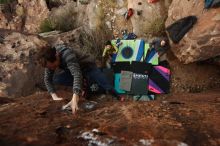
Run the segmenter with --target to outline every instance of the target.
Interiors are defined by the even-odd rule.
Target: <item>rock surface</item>
[[[147,102],[134,102],[130,101],[122,102],[116,101],[112,102],[110,97],[100,98],[102,97],[93,97],[97,103],[96,107],[92,109],[85,109],[84,105],[89,101],[80,101],[80,109],[76,115],[72,115],[71,111],[62,111],[60,107],[69,100],[57,102],[53,101],[48,93],[37,93],[31,96],[25,97],[12,101],[5,100],[0,98],[0,132],[1,138],[0,145],[7,146],[15,145],[19,146],[30,145],[36,146],[47,145],[63,145],[67,146],[76,145],[80,145],[85,146],[90,144],[103,145],[132,146],[136,145],[141,146],[162,146],[166,145],[171,146],[216,146],[220,145],[220,127],[219,91],[212,91],[196,94],[177,94],[167,97],[162,100],[159,97],[157,101]],[[70,98],[73,94],[61,91],[57,94]]]
[[[166,26],[168,26],[177,20],[187,16],[194,15],[198,18],[197,22],[194,26],[184,37],[178,44],[172,44],[172,50],[177,58],[182,62],[186,64],[193,62],[204,60],[220,55],[220,29],[219,20],[220,8],[204,10],[204,1],[200,1],[190,0],[192,1],[184,0],[173,0],[168,13],[168,18],[166,21]]]
[[[18,97],[28,95],[36,91],[36,84],[38,84],[42,82],[42,76],[43,68],[37,65],[36,62],[36,53],[38,48],[43,46],[47,43],[46,42],[34,35],[26,35],[16,32],[10,32],[6,33],[5,31],[3,38],[4,36],[4,40],[0,45],[0,97]]]
[[[25,20],[24,31],[30,33],[39,32],[39,29],[40,25],[45,18],[47,18],[48,13],[49,11],[46,4],[45,0],[39,0],[25,1],[21,0],[19,4],[22,6],[23,6],[25,14],[24,13]]]
[[[6,10],[3,14],[3,12],[0,12],[0,17],[1,21],[0,24],[0,28],[7,29],[15,30],[20,31],[24,31],[30,33],[35,33],[39,31],[40,25],[45,18],[47,18],[49,10],[48,9],[45,0],[34,0],[30,1],[18,0],[19,1],[15,4],[11,6],[13,10],[13,11]],[[11,16],[10,17],[10,18],[7,17]]]
[[[21,31],[24,25],[23,17],[24,11],[24,10],[22,6],[18,6],[17,3],[13,3],[12,5],[5,5],[3,10],[1,11],[0,12],[0,28],[4,29],[8,29],[13,30]],[[10,12],[9,9],[12,9]]]
[[[111,38],[111,36],[109,33],[103,32],[101,31],[103,30],[98,30],[92,31],[94,30],[88,30],[83,27],[79,27],[75,29],[67,32],[61,32],[43,33],[39,34],[48,41],[52,46],[56,46],[58,44],[64,44],[68,46],[73,48],[78,54],[82,54],[79,56],[90,56],[88,60],[90,60],[101,59],[99,58],[102,53],[104,46],[105,42]]]
[[[162,0],[155,3],[148,3],[147,0],[140,0],[136,1],[132,0],[128,0],[128,9],[131,8],[135,11],[134,12],[133,16],[131,16],[131,20],[133,29],[133,32],[139,36],[142,37],[146,36],[147,33],[154,31],[160,30],[164,28],[164,23],[165,19],[167,16],[168,7],[170,3],[170,0]],[[159,25],[159,29],[158,27]]]
[[[220,88],[220,72],[219,68],[215,65],[205,62],[196,63],[186,64],[181,63],[174,55],[170,50],[168,53],[168,61],[170,65],[171,69],[171,94],[176,93],[184,93],[182,94],[189,93],[198,93],[202,91],[204,91],[215,88]]]

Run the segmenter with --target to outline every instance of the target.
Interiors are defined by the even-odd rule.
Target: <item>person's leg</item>
[[[104,74],[99,68],[95,67],[92,68],[85,73],[86,78],[90,81],[92,82],[96,82],[99,86],[106,90],[111,90],[113,87],[108,80]]]
[[[73,86],[73,77],[70,72],[69,70],[62,70],[64,71],[55,74],[53,78],[54,85],[55,84],[67,86]]]
[[[87,79],[91,82],[96,82],[99,86],[105,90],[107,94],[110,94],[118,98],[117,92],[115,91],[113,86],[103,72],[98,68],[94,66],[94,67],[91,68],[85,72],[85,75]]]

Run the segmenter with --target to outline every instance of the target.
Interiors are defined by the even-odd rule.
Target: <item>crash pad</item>
[[[152,93],[161,94],[165,93],[169,93],[170,83],[170,69],[166,67],[159,65],[158,66],[154,66],[152,69],[151,73],[149,75],[149,81],[148,90],[152,92]]]
[[[121,71],[121,75],[120,86],[119,85],[120,89],[122,89],[126,91],[130,91],[131,89],[132,80],[133,72],[127,71]]]
[[[132,77],[131,90],[129,93],[135,95],[147,95],[148,93],[148,75],[146,74],[141,74],[133,73]]]
[[[138,101],[148,101],[155,100],[155,95],[135,95],[134,97],[133,95],[133,100]]]
[[[130,69],[133,73],[146,74],[150,74],[150,73],[152,69],[152,65],[149,63],[144,62],[132,61]]]
[[[145,61],[146,59],[146,63],[149,63],[153,65],[158,65],[159,61],[159,55],[157,51],[155,50],[157,49],[151,48],[147,53],[146,57]]]
[[[121,89],[120,88],[121,73],[115,73],[114,77],[115,75],[114,82],[114,87],[115,91],[119,94],[121,94],[125,93],[125,91]]]
[[[121,73],[122,69],[124,71],[130,71],[131,69],[130,62],[112,62],[111,64],[112,70],[113,68],[114,73]]]
[[[118,46],[118,50],[115,60],[115,62],[134,61],[141,61],[142,58],[144,53],[144,47],[145,45],[144,40],[120,40],[120,42],[117,41],[119,40],[112,40],[111,42],[114,47],[116,46],[116,47]],[[121,45],[118,45],[119,43]]]

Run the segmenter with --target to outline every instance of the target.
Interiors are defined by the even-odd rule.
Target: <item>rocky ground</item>
[[[36,146],[43,145],[63,145],[68,146],[77,145],[122,145],[126,145],[179,146],[208,146],[212,145],[215,146],[220,145],[220,90],[213,90],[200,93],[188,94],[175,94],[163,96],[159,96],[156,101],[148,102],[139,102],[127,101],[123,102],[117,101],[113,101],[111,97],[101,96],[94,98],[89,101],[85,100],[80,100],[80,111],[74,116],[68,111],[62,111],[61,106],[69,100],[67,98],[63,101],[58,102],[52,101],[49,95],[45,92],[39,92],[31,96],[14,99],[8,99],[0,98],[0,145],[4,146],[19,145],[17,146],[30,145]],[[71,97],[71,92],[60,91],[58,95],[65,97]]]

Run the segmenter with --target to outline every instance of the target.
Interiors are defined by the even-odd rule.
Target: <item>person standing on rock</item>
[[[63,45],[58,45],[55,47],[47,46],[40,49],[38,53],[38,60],[40,64],[44,67],[45,67],[44,77],[44,81],[45,85],[53,100],[62,100],[62,98],[58,97],[55,91],[54,84],[58,84],[68,86],[72,86],[73,88],[73,95],[71,100],[68,104],[64,106],[65,108],[69,106],[71,107],[73,113],[75,113],[78,109],[78,102],[82,92],[82,76],[92,79],[108,93],[109,93],[114,96],[115,94],[113,87],[108,81],[104,74],[95,66],[96,65],[91,63],[85,67],[84,66],[83,73],[82,72],[76,54],[70,49],[67,47]]]

